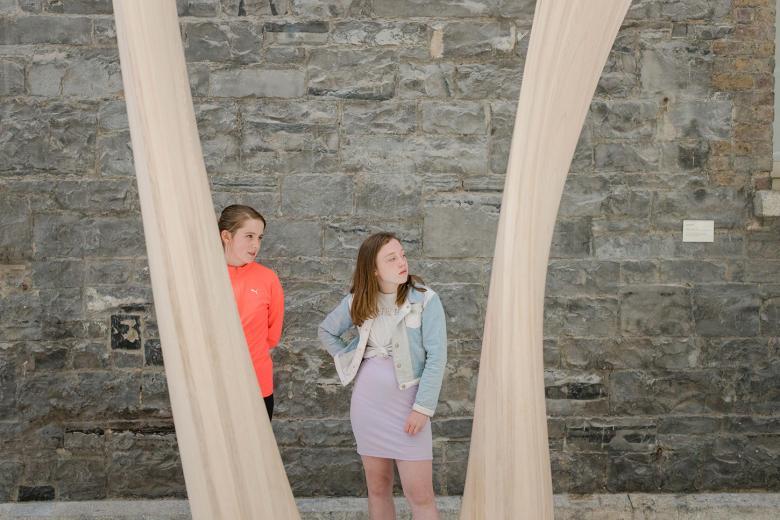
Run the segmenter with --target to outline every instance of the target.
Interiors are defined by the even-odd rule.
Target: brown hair
[[[261,214],[251,207],[244,205],[230,205],[223,209],[218,220],[218,225],[220,233],[226,229],[232,235],[248,220],[259,220],[263,223],[264,229],[266,226],[266,221]]]
[[[378,312],[377,298],[380,291],[379,283],[375,274],[376,270],[376,260],[379,250],[392,240],[399,240],[394,233],[382,232],[371,235],[363,242],[359,249],[350,292],[354,295],[350,311],[350,315],[354,325],[361,326],[365,320],[376,316]],[[425,292],[425,287],[418,287],[424,283],[421,278],[409,274],[405,283],[399,285],[396,298],[396,305],[402,305],[412,287]]]

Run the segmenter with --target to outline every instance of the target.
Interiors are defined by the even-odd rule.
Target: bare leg
[[[369,513],[370,520],[395,520],[395,510],[392,493],[394,476],[393,469],[393,459],[367,456],[362,456],[368,491]]]
[[[397,460],[397,464],[405,496],[411,507],[414,520],[438,520],[439,516],[437,511],[432,483],[432,460],[416,461],[405,461]]]

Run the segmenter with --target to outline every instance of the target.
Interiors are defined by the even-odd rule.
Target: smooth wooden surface
[[[220,241],[195,120],[178,21],[175,0],[114,0],[119,50],[154,297],[170,397],[192,516],[197,520],[299,519],[298,513],[261,398],[236,309]]]
[[[534,18],[513,135],[497,237],[483,341],[475,413],[461,519],[553,520],[553,506],[543,375],[543,318],[546,272],[552,236],[564,183],[591,99],[617,32],[630,4],[630,0],[538,0]]]

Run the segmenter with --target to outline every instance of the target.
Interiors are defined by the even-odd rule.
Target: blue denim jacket
[[[396,379],[401,390],[418,385],[413,409],[428,416],[434,415],[441,387],[447,356],[446,325],[444,311],[438,295],[429,288],[424,292],[411,288],[404,303],[399,310],[397,326],[393,334],[392,355]],[[341,383],[346,386],[354,379],[362,361],[373,320],[368,318],[357,330],[359,334],[347,344],[340,336],[355,326],[350,318],[351,295],[347,295],[319,326],[318,335],[322,344],[333,357]]]

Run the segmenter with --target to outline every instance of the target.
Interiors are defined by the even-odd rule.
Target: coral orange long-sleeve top
[[[238,309],[239,315],[262,396],[267,397],[273,393],[273,367],[269,350],[277,346],[281,337],[284,309],[284,295],[279,279],[274,271],[258,263],[253,262],[240,266],[227,266]]]

